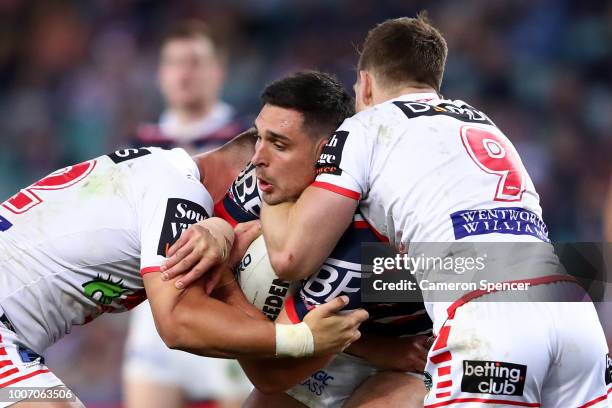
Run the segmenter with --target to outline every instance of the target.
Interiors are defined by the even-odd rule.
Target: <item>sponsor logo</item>
[[[345,143],[350,132],[344,131],[336,131],[330,138],[324,147],[316,165],[316,170],[317,174],[329,174],[340,175],[342,172],[340,165],[342,159],[342,155]]]
[[[274,321],[279,315],[284,304],[285,296],[286,298],[291,283],[277,278],[273,280],[268,292],[268,295],[264,303],[262,310],[265,315],[271,320]]]
[[[463,360],[463,375],[461,383],[461,392],[513,396],[522,396],[526,378],[527,366],[518,364],[504,362]]]
[[[299,385],[307,387],[310,392],[318,396],[321,396],[324,390],[334,378],[326,372],[321,369],[313,374],[307,379]]]
[[[609,354],[610,353],[606,354],[606,364],[605,373],[604,373],[606,385],[608,385],[612,384],[612,359]]]
[[[421,102],[414,102],[410,101],[406,102],[400,101],[396,101],[392,103],[400,108],[407,117],[411,119],[422,116],[426,116],[445,115],[459,120],[465,122],[494,125],[492,121],[482,112],[474,108],[467,105],[458,106],[450,103],[442,103],[437,105],[433,105]]]
[[[0,215],[0,232],[6,231],[7,230],[13,226],[13,224],[5,218],[4,217]]]
[[[169,198],[167,203],[165,215],[157,251],[157,255],[165,256],[167,251],[178,239],[183,231],[187,229],[190,225],[209,217],[202,206],[189,200],[177,198]]]
[[[528,210],[516,207],[509,208],[499,208],[487,209],[465,210],[455,212],[450,215],[452,222],[454,231],[455,239],[461,239],[470,236],[481,235],[495,233],[518,235],[529,235],[541,239],[542,241],[549,242],[547,225],[536,214]]]
[[[113,153],[109,154],[108,156],[113,162],[117,164],[122,162],[140,157],[147,155],[152,153],[148,149],[144,148],[137,149],[135,148],[129,148],[127,149],[118,150]]]
[[[352,299],[351,293],[359,293],[361,289],[361,281],[362,275],[361,268],[361,264],[354,263],[331,258],[328,258],[317,273],[309,278],[303,286],[302,290],[302,294],[306,295],[307,302],[311,304],[321,304],[327,302],[336,297],[342,295],[347,295]],[[350,304],[344,309],[350,309],[355,306]],[[354,298],[359,300],[359,295]]]
[[[257,183],[256,170],[256,165],[250,164],[243,170],[232,184],[229,190],[229,195],[234,202],[243,210],[254,215],[254,216],[259,217],[261,202]]]

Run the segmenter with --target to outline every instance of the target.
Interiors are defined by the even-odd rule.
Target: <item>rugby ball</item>
[[[286,299],[295,292],[296,288],[299,287],[299,282],[293,283],[279,279],[273,269],[269,259],[263,235],[260,235],[249,247],[236,270],[236,276],[241,288],[249,302],[263,312],[270,320],[274,321],[280,313]]]

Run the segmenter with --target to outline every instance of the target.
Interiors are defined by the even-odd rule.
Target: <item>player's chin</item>
[[[266,204],[271,205],[276,205],[281,203],[284,201],[282,195],[277,192],[260,192],[261,196],[261,197]]]

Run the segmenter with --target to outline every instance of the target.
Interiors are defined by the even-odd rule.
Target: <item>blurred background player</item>
[[[138,127],[133,143],[137,146],[181,147],[192,153],[207,151],[224,143],[244,129],[242,122],[236,118],[235,109],[219,99],[225,77],[226,51],[214,33],[203,22],[196,20],[185,20],[171,27],[162,42],[158,74],[159,85],[167,106],[158,124],[143,124]],[[125,402],[128,408],[177,408],[185,406],[217,406],[226,407],[239,406],[252,387],[236,361],[195,356],[182,351],[169,349],[158,335],[148,302],[144,302],[132,312],[123,368]]]
[[[234,108],[221,100],[220,95],[226,75],[225,68],[227,55],[224,46],[207,25],[197,20],[187,20],[174,25],[169,31],[162,43],[158,75],[159,85],[167,106],[161,116],[158,124],[144,124],[138,127],[135,137],[134,143],[141,146],[180,147],[191,153],[205,151],[221,145],[247,127],[236,116]]]

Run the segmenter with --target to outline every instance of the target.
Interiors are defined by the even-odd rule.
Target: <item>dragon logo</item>
[[[110,305],[113,300],[122,298],[125,293],[129,291],[123,284],[123,279],[119,279],[118,281],[113,281],[110,275],[105,279],[98,275],[96,278],[81,285],[83,286],[85,295],[95,301],[104,305]]]

